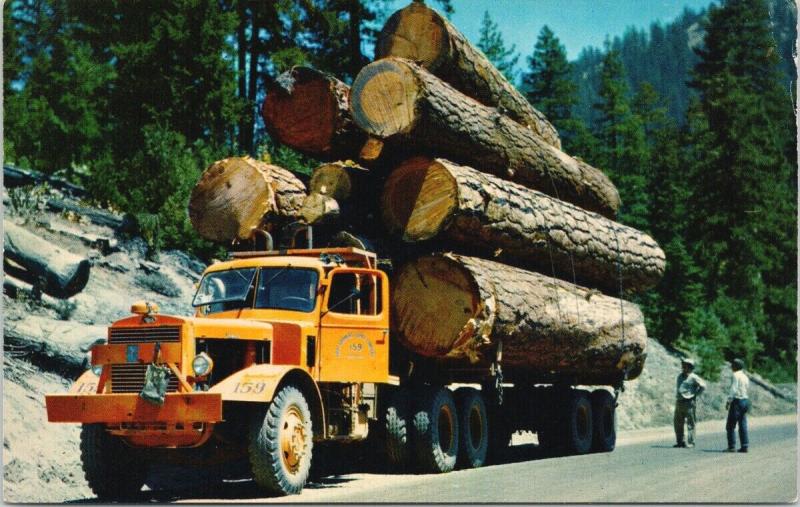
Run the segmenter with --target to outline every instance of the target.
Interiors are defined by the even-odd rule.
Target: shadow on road
[[[160,465],[149,473],[148,485],[152,490],[142,492],[136,497],[127,500],[135,503],[160,502],[170,502],[185,500],[201,502],[209,500],[242,500],[262,498],[269,496],[242,472],[241,478],[221,480],[218,469],[189,470],[173,465]],[[315,445],[311,475],[305,488],[311,490],[336,489],[347,483],[359,479],[347,476],[354,474],[421,474],[412,468],[398,469],[391,466],[385,454],[379,450],[383,448],[373,443]],[[569,453],[556,450],[546,450],[534,444],[524,444],[511,447],[485,466],[510,464],[522,462],[563,457]],[[66,503],[102,503],[95,499],[70,501]],[[247,463],[236,463],[236,470],[247,470]],[[230,466],[226,471],[231,475]]]

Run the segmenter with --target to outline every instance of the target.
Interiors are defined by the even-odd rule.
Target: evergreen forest
[[[700,373],[714,379],[729,359],[741,356],[749,367],[776,382],[796,381],[797,322],[797,147],[794,109],[796,76],[792,50],[796,36],[796,7],[789,0],[718,0],[700,13],[688,9],[670,24],[654,23],[647,31],[631,28],[599,48],[586,47],[575,61],[569,61],[556,32],[543,25],[532,48],[507,47],[497,25],[486,12],[477,45],[558,129],[566,151],[605,171],[617,185],[623,202],[619,220],[654,236],[667,255],[667,272],[658,286],[637,300],[646,314],[649,336],[698,359]],[[160,249],[184,248],[208,260],[221,250],[195,235],[186,212],[189,194],[203,169],[215,160],[246,153],[307,175],[316,163],[270,140],[258,115],[266,87],[282,72],[299,63],[328,71],[349,83],[369,60],[377,31],[396,4],[387,0],[170,0],[8,0],[4,5],[4,162],[60,176],[87,187],[95,203],[132,215],[155,256]],[[450,14],[459,6],[450,0],[429,0],[433,7]]]

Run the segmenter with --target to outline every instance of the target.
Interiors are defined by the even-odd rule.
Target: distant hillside
[[[610,41],[612,48],[620,51],[628,75],[629,85],[633,93],[642,81],[649,81],[666,101],[672,117],[682,123],[691,92],[687,84],[690,78],[690,72],[698,59],[692,49],[703,43],[704,33],[702,26],[707,10],[697,12],[686,8],[677,19],[667,24],[653,23],[648,31],[630,28],[620,37],[615,37]],[[796,71],[792,54],[797,32],[797,7],[791,0],[769,0],[770,12],[773,23],[773,32],[779,49],[785,86],[792,86],[796,79]],[[574,80],[579,86],[579,101],[575,112],[591,126],[597,117],[592,105],[598,101],[597,91],[600,78],[600,66],[606,49],[586,47],[574,63]]]

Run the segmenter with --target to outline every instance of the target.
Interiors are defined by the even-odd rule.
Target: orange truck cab
[[[279,494],[299,493],[308,477],[314,441],[366,439],[370,420],[376,420],[379,386],[399,383],[389,372],[389,284],[386,274],[376,268],[375,254],[354,248],[334,248],[234,253],[232,260],[213,264],[204,273],[193,301],[196,312],[193,317],[162,316],[151,303],[137,303],[131,308],[134,315],[115,322],[108,329],[107,343],[91,348],[91,366],[66,393],[45,396],[49,422],[82,423],[82,459],[88,483],[100,498],[122,498],[139,490],[144,483],[148,458],[166,449],[200,447],[211,440],[247,451],[256,483]]]

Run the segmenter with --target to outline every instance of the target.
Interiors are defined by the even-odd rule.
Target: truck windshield
[[[253,284],[256,268],[246,268],[244,269],[235,269],[210,273],[203,277],[192,303],[194,307],[207,306],[206,313],[212,313],[244,307],[247,297]]]
[[[255,303],[255,307],[259,309],[278,309],[309,312],[315,308],[317,291],[318,277],[317,271],[312,269],[299,269],[287,266],[271,268],[262,268],[259,280]]]

